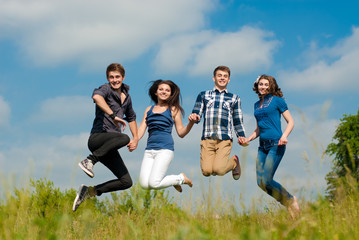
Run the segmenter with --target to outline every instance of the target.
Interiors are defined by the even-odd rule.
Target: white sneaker
[[[72,210],[75,211],[76,211],[80,204],[86,200],[86,199],[90,197],[88,190],[88,187],[83,184],[80,187],[76,197],[74,201]]]
[[[85,159],[78,164],[81,169],[89,176],[92,178],[94,177],[93,166],[93,161],[87,158]]]

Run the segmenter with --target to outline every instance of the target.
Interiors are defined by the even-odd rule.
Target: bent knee
[[[211,176],[213,173],[212,171],[208,170],[203,170],[202,168],[202,174],[207,177]]]
[[[217,168],[219,169],[215,168],[214,167],[213,172],[212,174],[220,176],[224,176],[227,172],[226,172],[222,169]]]
[[[127,179],[122,182],[123,185],[125,189],[129,188],[133,186],[133,182],[131,178],[129,179]]]
[[[152,189],[158,189],[160,186],[160,182],[158,181],[151,181],[151,179],[148,183],[148,187]]]
[[[257,181],[257,184],[262,190],[267,191],[267,189],[271,188],[270,187],[270,183],[266,181]]]
[[[149,189],[149,186],[147,181],[144,181],[140,179],[139,183],[141,187],[141,188],[145,189]]]

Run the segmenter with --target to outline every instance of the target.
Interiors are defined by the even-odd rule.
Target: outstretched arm
[[[286,128],[281,137],[278,143],[278,145],[286,145],[288,142],[287,138],[291,132],[294,127],[294,121],[288,109],[282,113],[282,114],[287,123],[287,124]]]
[[[243,146],[247,146],[249,143],[251,141],[255,139],[259,136],[259,129],[257,124],[257,127],[251,135],[247,138],[243,137],[239,137],[238,139],[238,143]]]
[[[174,116],[175,126],[178,136],[182,138],[186,136],[189,133],[193,126],[196,121],[197,120],[190,120],[190,122],[184,128],[181,117],[181,112],[177,109],[172,111],[172,115]]]
[[[143,136],[146,130],[147,126],[146,120],[147,114],[147,113],[149,110],[151,106],[150,106],[148,107],[147,107],[144,113],[142,121],[138,129],[138,139],[140,140]]]
[[[131,152],[135,150],[137,147],[139,139],[138,140],[137,125],[136,121],[131,121],[133,122],[129,122],[129,127],[131,132],[133,136],[133,138],[127,146],[129,151]]]

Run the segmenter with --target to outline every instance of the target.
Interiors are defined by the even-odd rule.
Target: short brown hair
[[[123,76],[121,77],[125,77],[125,70],[123,66],[121,64],[117,63],[113,63],[111,64],[107,67],[106,74],[106,78],[108,78],[109,72],[113,71],[117,71],[121,73],[120,74]]]
[[[230,77],[230,71],[229,67],[225,66],[219,66],[217,67],[216,67],[213,73],[213,76],[215,76],[217,71],[219,70],[227,72],[229,77]]]

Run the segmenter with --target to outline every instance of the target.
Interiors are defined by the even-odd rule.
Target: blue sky
[[[105,69],[111,62],[120,62],[126,69],[125,82],[130,85],[135,110],[140,122],[144,109],[151,103],[147,94],[148,82],[158,79],[171,79],[181,87],[184,108],[187,117],[199,92],[213,87],[212,74],[214,68],[219,65],[228,65],[231,69],[231,81],[227,89],[241,97],[247,136],[254,130],[253,105],[257,98],[251,87],[257,76],[264,73],[275,76],[283,92],[295,121],[295,128],[290,136],[286,154],[276,174],[276,178],[292,192],[305,198],[324,192],[325,186],[324,176],[330,170],[330,158],[321,156],[324,148],[329,144],[340,118],[345,114],[356,114],[358,109],[359,18],[357,14],[359,1],[289,0],[265,1],[261,0],[241,1],[185,0],[123,1],[90,1],[0,0],[0,176],[5,179],[20,179],[13,184],[18,184],[28,177],[46,177],[62,188],[77,188],[81,183],[95,184],[112,178],[112,174],[99,164],[95,168],[96,178],[90,179],[76,166],[88,153],[87,140],[94,115],[94,105],[91,99],[92,90],[106,82]],[[255,158],[258,141],[254,141],[247,149],[234,145],[232,152],[239,155],[242,160],[243,173],[240,181],[236,182],[228,175],[211,179],[212,183],[224,186],[219,191],[225,197],[229,195],[240,196],[247,203],[254,199],[272,200],[260,191],[255,182]],[[201,176],[199,165],[199,144],[202,124],[195,126],[189,135],[183,139],[175,138],[175,158],[168,173],[185,172],[193,178],[195,185],[192,191],[186,189],[183,197],[202,197],[197,192],[205,192],[208,179]],[[120,150],[135,182],[138,176],[146,139],[146,135],[134,153],[128,153],[126,149]],[[170,189],[174,196],[180,197]]]

